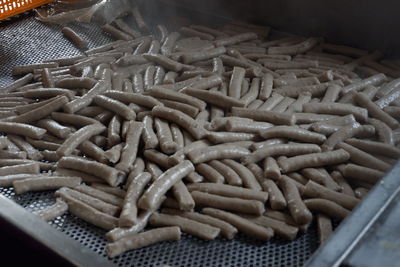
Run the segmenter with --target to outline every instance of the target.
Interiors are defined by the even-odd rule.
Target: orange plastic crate
[[[37,7],[54,1],[55,0],[0,0],[0,20],[2,20],[16,15],[32,9]]]

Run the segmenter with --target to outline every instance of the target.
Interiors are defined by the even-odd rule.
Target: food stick
[[[265,211],[264,206],[261,201],[227,197],[221,196],[202,192],[198,191],[192,191],[191,193],[196,205],[208,207],[218,208],[220,209],[246,213],[260,215]]]
[[[185,184],[182,181],[178,181],[174,186],[173,185],[172,192],[178,203],[179,207],[180,210],[187,211],[191,211],[193,210],[195,206],[195,202],[192,197]]]
[[[218,56],[226,53],[226,51],[225,47],[221,46],[222,47],[217,47],[212,49],[193,52],[189,54],[184,54],[182,57],[182,61],[186,64],[190,64],[199,61],[210,59],[218,57]]]
[[[119,116],[114,116],[111,120],[108,126],[107,133],[107,147],[109,148],[113,147],[121,142],[121,136],[120,138],[121,128],[121,120]]]
[[[44,68],[41,73],[41,78],[43,86],[44,87],[48,88],[55,87],[55,85],[52,73],[50,71],[48,68]]]
[[[100,183],[97,183],[95,182],[91,184],[91,187],[116,196],[119,197],[124,198],[127,192],[126,191],[122,189],[116,188]]]
[[[145,91],[154,85],[154,80],[155,70],[156,72],[155,66],[151,66],[153,65],[147,67],[143,77],[144,87],[144,89]]]
[[[150,116],[145,116],[142,121],[143,123],[143,127],[142,138],[145,144],[145,149],[148,149],[157,147],[159,143],[159,141],[156,134],[155,133],[153,127],[153,118]]]
[[[10,122],[0,122],[0,132],[3,132],[9,134],[13,134],[20,135],[28,137],[35,139],[41,139],[46,132],[46,130],[41,128],[30,125],[24,123]]]
[[[74,114],[70,114],[58,112],[52,112],[51,115],[52,119],[56,121],[75,126],[80,127],[81,127],[92,124],[98,124],[99,122],[95,119],[84,116]]]
[[[214,41],[214,45],[218,47],[221,46],[227,46],[236,44],[242,42],[250,40],[257,39],[257,35],[255,33],[251,32],[245,32],[247,33],[243,33],[239,34],[229,37],[218,39]]]
[[[106,244],[106,249],[108,257],[113,258],[125,252],[126,251],[140,248],[155,244],[160,242],[169,241],[176,241],[180,240],[181,234],[180,228],[176,226],[170,227],[163,227],[146,231],[135,235],[130,235],[126,237],[120,239],[112,243]]]
[[[131,93],[121,92],[113,90],[111,90],[106,92],[105,91],[104,95],[119,101],[127,104],[131,104],[133,103],[144,107],[151,108],[158,105],[162,106],[163,104],[159,101],[151,96],[144,95],[140,93]]]
[[[0,158],[5,159],[9,158],[14,159],[26,159],[27,157],[27,153],[24,151],[11,151],[1,150],[0,153]]]
[[[264,161],[264,169],[266,177],[270,179],[277,180],[279,179],[281,175],[279,167],[275,159],[271,157],[267,157]]]
[[[384,172],[374,169],[353,164],[349,164],[345,165],[342,172],[345,177],[350,179],[353,180],[361,181],[369,183],[374,184],[380,180],[384,175]]]
[[[121,155],[120,162],[114,167],[117,169],[121,170],[125,172],[128,172],[130,167],[134,162],[135,161],[139,145],[140,138],[143,130],[143,123],[139,122],[131,121],[128,130],[126,139],[126,143],[122,150]]]
[[[176,165],[165,172],[155,181],[153,183],[145,192],[138,202],[138,207],[147,210],[154,209],[157,202],[175,183],[179,181],[194,170],[193,164],[189,161],[184,161]]]
[[[295,99],[288,97],[283,97],[285,98],[274,107],[272,109],[273,111],[278,112],[285,112],[288,107],[295,101]]]
[[[248,149],[237,146],[221,144],[222,145],[218,145],[202,148],[188,152],[187,157],[195,164],[196,164],[213,160],[224,159],[236,159],[246,155],[250,153]]]
[[[34,162],[30,163],[23,164],[8,166],[0,167],[0,176],[4,176],[16,174],[39,174],[40,170],[40,167],[38,163]]]
[[[101,29],[105,32],[109,34],[116,39],[125,40],[127,41],[132,40],[132,37],[126,33],[110,25],[106,24],[102,26],[101,25]]]
[[[358,82],[345,86],[342,90],[342,94],[346,94],[352,91],[358,91],[370,85],[378,85],[387,80],[386,76],[384,74],[380,73],[375,75],[374,75]]]
[[[354,99],[358,105],[359,105],[367,109],[370,116],[380,120],[385,123],[393,129],[395,129],[399,126],[399,122],[393,118],[385,112],[378,106],[362,93],[358,93],[354,95]]]
[[[180,34],[177,32],[171,32],[166,38],[161,48],[161,53],[166,56],[168,56],[173,52],[176,42],[180,37]]]
[[[359,187],[355,189],[355,193],[357,198],[361,199],[365,197],[368,194],[369,190],[365,188]]]
[[[308,207],[307,208],[314,212],[317,212],[322,213],[326,215],[331,218],[342,220],[350,213],[350,211],[337,204],[336,203],[329,200],[317,198],[313,198],[315,199],[308,199],[304,200],[304,204]]]
[[[0,178],[0,186],[3,187],[11,187],[13,186],[13,182],[18,180],[31,179],[39,178],[47,174],[12,174],[10,175],[2,175]]]
[[[372,125],[375,129],[375,131],[379,141],[388,144],[394,144],[393,133],[390,127],[383,122],[382,121],[371,118],[369,118],[367,122]]]
[[[173,141],[172,133],[169,124],[164,120],[158,119],[160,118],[155,118],[154,121],[155,126],[157,134],[157,138],[158,138],[161,150],[165,153],[170,154],[175,153],[178,148],[178,144]]]
[[[33,212],[36,215],[42,219],[46,221],[51,221],[56,218],[62,215],[68,210],[68,206],[66,202],[60,198],[56,198],[56,202],[52,205],[41,210]]]
[[[252,133],[257,134],[269,128],[273,127],[273,125],[269,123],[261,122],[248,121],[234,120],[227,120],[225,127],[228,131],[233,132]]]
[[[36,64],[24,65],[14,66],[12,69],[12,75],[17,76],[21,75],[25,75],[31,73],[36,69],[53,68],[60,66],[55,62],[49,62],[47,63],[42,63]]]
[[[262,184],[263,190],[267,192],[268,192],[269,198],[269,202],[272,209],[277,210],[285,209],[287,207],[287,203],[285,198],[283,194],[274,181],[269,179],[266,179]]]
[[[156,150],[152,149],[147,149],[149,150],[145,150],[143,154],[145,158],[149,160],[166,169],[170,168],[172,165],[170,164],[168,155],[162,153]],[[180,163],[179,161],[178,163]]]
[[[335,132],[333,132],[330,136],[324,143],[321,148],[326,151],[331,150],[336,147],[336,145],[345,140],[352,137],[360,134],[363,130],[363,125],[362,127],[358,122],[342,127],[338,127]],[[314,130],[319,129],[313,127]],[[323,123],[318,125],[323,126]]]
[[[332,223],[329,217],[323,214],[318,214],[317,217],[317,221],[318,233],[319,243],[322,244],[327,240],[332,233],[333,231]]]
[[[137,31],[132,28],[121,19],[118,19],[114,20],[115,25],[123,31],[128,34],[134,38],[137,38],[141,36],[140,32]]]
[[[152,88],[145,93],[147,93],[152,96],[157,98],[161,98],[171,100],[189,104],[194,106],[200,110],[204,110],[206,106],[205,102],[196,98],[183,93],[175,92],[171,90],[165,90],[164,88],[160,87],[154,87]]]
[[[302,54],[310,50],[315,46],[316,46],[319,42],[317,38],[308,38],[308,39],[298,44],[290,46],[283,46],[269,47],[268,50],[268,54],[275,55],[293,55]]]
[[[229,87],[228,95],[231,97],[238,99],[240,98],[241,85],[245,75],[245,69],[240,67],[234,67],[230,82]]]
[[[22,87],[32,81],[33,75],[32,73],[29,73],[24,76],[5,86],[0,88],[0,91],[5,93],[9,93],[14,91],[17,89]]]
[[[182,231],[206,240],[212,240],[216,238],[220,233],[220,229],[207,224],[201,223],[197,221],[175,215],[171,215],[155,213],[150,217],[149,224],[156,226],[178,226]]]
[[[69,187],[73,187],[78,186],[81,182],[81,178],[77,177],[73,177],[51,176],[42,176],[42,177],[23,179],[25,180],[17,180],[13,182],[13,186],[16,194],[21,194],[27,192],[33,191],[52,190],[60,188],[64,186]]]
[[[100,124],[92,124],[94,125],[89,125],[82,128],[77,131],[69,136],[64,142],[57,150],[57,154],[61,157],[70,155],[73,151],[75,149],[81,144],[85,141],[89,140],[92,136],[97,135],[103,132],[106,128],[106,127]]]
[[[320,101],[323,102],[330,103],[334,102],[338,99],[339,95],[339,94],[342,90],[342,89],[339,85],[335,84],[330,84],[332,85],[329,85],[322,100]]]
[[[227,222],[235,227],[240,231],[250,236],[260,240],[266,241],[272,238],[274,233],[271,228],[267,227],[260,226],[244,218],[232,213],[212,208],[203,208],[202,211],[203,213],[222,220]]]
[[[175,123],[183,128],[188,131],[191,135],[197,139],[201,139],[205,134],[205,131],[203,127],[197,122],[187,115],[179,111],[163,107],[157,106],[152,109],[152,114],[153,116],[162,118]]]
[[[86,94],[79,98],[73,100],[64,106],[64,111],[68,113],[74,113],[90,105],[94,98],[95,97],[103,92],[107,89],[107,85],[104,81],[100,81],[94,85]]]
[[[63,35],[68,39],[75,45],[79,48],[82,49],[86,48],[88,44],[88,41],[84,40],[80,35],[75,32],[75,31],[68,27],[63,27],[61,31],[62,31]]]
[[[112,186],[116,186],[120,177],[126,176],[122,172],[117,170],[118,169],[113,168],[101,163],[87,160],[77,157],[62,157],[58,162],[58,167],[65,168],[82,171],[86,173],[91,174],[102,179]]]
[[[130,172],[126,180],[126,182],[124,187],[126,190],[129,186],[132,180],[138,175],[142,173],[145,169],[145,164],[142,158],[141,157],[137,157],[133,164],[132,164]]]
[[[201,163],[197,165],[196,164],[195,169],[199,174],[203,176],[209,181],[213,183],[219,184],[223,184],[225,180],[224,176],[219,172],[215,169],[209,165],[204,163]]]
[[[54,97],[60,95],[65,95],[69,100],[73,99],[76,93],[74,91],[66,89],[56,88],[40,88],[38,89],[34,89],[28,90],[24,92],[23,96],[27,98],[37,99],[49,98]]]
[[[353,139],[349,139],[345,141],[345,142],[351,145],[368,153],[372,154],[376,154],[396,159],[400,157],[400,149],[399,149],[388,144],[383,143],[379,142],[366,140]]]
[[[259,148],[252,153],[248,155],[241,158],[241,163],[246,164],[255,163],[267,157],[282,156],[295,156],[305,154],[316,153],[321,152],[320,146],[313,144],[307,144],[293,143],[291,144],[269,144],[263,148]]]
[[[106,230],[110,230],[116,227],[118,222],[118,219],[114,217],[99,211],[86,204],[81,201],[71,198],[65,201],[67,202],[69,211],[76,216],[94,225]]]
[[[65,187],[63,187],[58,190],[55,193],[56,196],[61,198],[65,201],[67,202],[72,199],[73,200],[78,200],[95,209],[111,216],[115,216],[120,210],[120,208],[114,205],[108,203],[101,200],[75,190]]]
[[[184,138],[182,132],[179,127],[175,124],[170,124],[171,132],[173,139],[174,142],[177,143],[178,147],[178,149],[180,149],[184,147]]]
[[[281,171],[284,173],[290,172],[309,167],[318,167],[328,165],[338,164],[347,161],[350,157],[349,153],[342,149],[332,151],[319,153],[313,153],[305,155],[295,156],[290,158],[279,160],[278,158],[278,163],[281,167]]]
[[[391,166],[385,162],[359,149],[348,144],[342,142],[337,145],[338,148],[341,148],[347,151],[350,155],[350,157],[351,161],[362,166],[369,167],[380,170],[385,172],[389,170]]]
[[[243,108],[233,107],[231,113],[231,115],[240,117],[253,119],[257,121],[263,121],[271,123],[277,125],[283,125],[281,124],[288,125],[293,125],[295,122],[295,117],[291,114],[279,113],[271,111],[261,110],[252,110]]]
[[[70,128],[63,126],[55,121],[51,119],[42,119],[38,121],[36,125],[42,128],[47,130],[50,134],[52,134],[57,137],[64,139],[68,137],[71,133],[72,132]]]
[[[277,137],[281,137],[285,138],[298,140],[303,142],[320,144],[324,142],[327,138],[325,136],[320,134],[311,132],[304,129],[298,128],[294,126],[276,126],[265,130],[260,133],[262,137],[267,139]]]
[[[255,141],[259,140],[258,136],[256,134],[248,133],[227,132],[209,132],[205,137],[213,143],[226,143],[231,142],[250,141]]]
[[[221,161],[227,165],[235,171],[241,178],[243,182],[244,187],[254,190],[261,191],[262,189],[259,183],[256,178],[250,170],[244,166],[237,162],[231,159],[225,159]]]
[[[193,37],[198,37],[202,39],[211,41],[215,39],[213,35],[199,31],[196,30],[191,28],[185,27],[181,27],[180,30],[181,33],[186,36]]]
[[[333,191],[312,181],[309,181],[305,186],[305,191],[304,189],[303,195],[311,198],[320,198],[329,200],[334,202],[342,206],[347,209],[351,210],[358,204],[359,200],[354,197],[351,197],[345,194]]]
[[[43,155],[37,150],[28,142],[23,139],[22,137],[14,135],[8,135],[7,137],[9,140],[17,145],[19,149],[26,152],[29,159],[36,160],[41,160],[43,159]]]
[[[110,110],[114,112],[127,120],[133,120],[137,117],[136,116],[135,112],[121,102],[105,96],[98,95],[93,98],[94,103],[95,103],[100,106]]]
[[[305,177],[318,183],[324,186],[329,189],[330,189],[334,191],[338,191],[340,190],[340,186],[330,177],[329,173],[320,170],[324,170],[323,168],[319,169],[311,168],[304,168],[301,172]]]
[[[303,110],[306,112],[324,114],[338,115],[345,116],[343,115],[353,114],[356,119],[362,121],[366,121],[367,117],[368,117],[368,113],[367,109],[362,108],[347,104],[337,103],[308,103],[303,106]]]
[[[237,98],[231,97],[232,96],[227,96],[219,92],[209,91],[191,88],[187,88],[181,91],[183,93],[202,100],[212,105],[215,105],[223,108],[240,107],[244,107],[245,103]]]
[[[137,219],[138,209],[136,205],[138,199],[143,192],[146,185],[150,182],[151,176],[149,173],[143,172],[145,173],[140,174],[133,179],[128,188],[124,200],[124,202],[120,217],[119,218],[119,227],[131,227],[137,223]]]
[[[289,211],[296,223],[301,224],[306,224],[312,222],[312,214],[305,205],[300,196],[299,190],[296,188],[295,184],[287,179],[281,179],[279,183],[282,190],[286,199]]]
[[[254,190],[239,187],[230,185],[223,184],[205,183],[194,183],[188,185],[188,190],[192,192],[193,191],[198,191],[222,196],[226,197],[243,199],[259,201],[265,203],[268,198],[268,194],[265,192]]]

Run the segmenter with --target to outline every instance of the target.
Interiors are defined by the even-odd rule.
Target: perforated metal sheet
[[[302,266],[305,262],[317,248],[317,235],[316,230],[313,225],[307,233],[300,236],[294,241],[289,242],[277,239],[271,242],[261,243],[242,235],[230,241],[221,238],[213,241],[206,241],[184,234],[182,239],[178,242],[168,242],[125,253],[111,261],[120,266],[159,266],[168,265],[176,267],[183,266]],[[43,24],[26,15],[21,18],[10,22],[0,23],[0,88],[13,80],[10,74],[12,65],[36,63],[47,59],[80,55],[80,51],[62,37],[60,26]],[[107,241],[103,238],[105,231],[90,225],[70,214],[66,214],[53,220],[50,224],[74,239],[98,253],[100,257],[106,257],[104,247]],[[51,192],[28,193],[20,196],[15,195],[12,188],[0,188],[0,194],[12,199],[19,204],[31,211],[42,209],[54,203],[55,199]],[[95,47],[111,40],[97,28],[89,24],[74,24],[70,27],[84,35],[86,39],[90,41],[89,47]]]

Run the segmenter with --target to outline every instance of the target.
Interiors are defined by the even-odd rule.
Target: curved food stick
[[[225,180],[223,175],[215,169],[209,165],[204,163],[201,163],[195,166],[195,170],[201,175],[211,182],[214,183],[219,184],[223,184]]]
[[[385,173],[381,171],[377,170],[367,167],[360,166],[353,164],[347,164],[343,169],[342,174],[347,178],[357,181],[362,181],[368,183],[374,184],[380,180],[383,177]]]
[[[159,143],[159,141],[156,134],[155,133],[153,127],[153,118],[150,116],[145,116],[142,121],[143,123],[143,129],[142,138],[145,144],[145,149],[149,149],[157,147]]]
[[[242,232],[257,239],[266,241],[272,238],[274,234],[273,230],[271,228],[267,227],[260,226],[250,221],[235,214],[228,212],[212,208],[203,208],[202,211],[203,213],[222,220],[232,225]]]
[[[287,203],[285,198],[283,194],[274,181],[269,179],[266,179],[262,184],[263,190],[269,193],[269,202],[272,209],[277,210],[285,209],[287,207]]]
[[[350,213],[350,211],[337,204],[336,203],[329,200],[317,198],[313,198],[315,199],[308,199],[304,200],[304,203],[310,211],[319,212],[325,214],[330,217],[335,219],[342,220]]]
[[[301,224],[306,224],[312,222],[312,214],[306,206],[302,199],[301,199],[299,190],[297,188],[294,183],[293,183],[287,179],[281,179],[279,183],[281,188],[283,191],[287,204],[289,211],[296,223]]]
[[[84,40],[80,35],[75,32],[75,31],[68,27],[63,27],[61,31],[62,31],[63,35],[67,38],[79,48],[82,49],[87,47],[88,43],[88,41]]]
[[[393,133],[390,127],[382,121],[371,118],[370,118],[366,121],[370,124],[375,127],[375,130],[379,140],[380,141],[387,144],[394,144],[393,135]]]
[[[154,118],[154,123],[161,150],[163,152],[167,154],[171,154],[176,152],[178,148],[178,144],[173,141],[173,139],[169,123],[166,121],[159,118]]]
[[[350,125],[339,128],[336,132],[332,133],[328,139],[326,140],[322,146],[322,149],[326,151],[334,149],[339,143],[356,135],[358,135],[363,128],[360,124],[356,122]]]
[[[58,162],[58,167],[71,169],[85,172],[86,173],[91,174],[102,179],[112,186],[116,186],[120,178],[126,175],[114,168],[113,168],[101,163],[87,160],[77,157],[62,157]]]
[[[261,191],[262,189],[259,183],[253,173],[246,167],[235,161],[231,159],[225,159],[221,161],[227,165],[235,171],[241,178],[245,187],[254,190]]]
[[[46,130],[41,128],[30,125],[24,123],[8,122],[0,122],[0,132],[4,132],[4,133],[20,135],[28,137],[35,139],[41,139],[46,132]]]
[[[5,166],[0,168],[0,176],[5,176],[15,174],[39,174],[40,170],[40,167],[38,163],[33,162],[31,163],[21,164],[9,166]]]
[[[74,113],[88,106],[92,103],[94,97],[100,94],[106,90],[107,88],[107,83],[103,81],[99,81],[84,95],[82,97],[75,99],[70,102],[66,104],[65,104],[63,108],[65,112],[70,113]]]
[[[217,160],[213,160],[208,163],[211,167],[212,167],[218,172],[224,176],[224,178],[229,185],[236,186],[240,186],[242,185],[242,181],[239,175],[231,168],[225,164]]]
[[[184,139],[183,134],[179,127],[175,124],[171,124],[170,126],[171,132],[173,139],[174,142],[177,143],[178,147],[178,149],[180,149],[184,147]]]
[[[373,168],[382,171],[386,172],[387,171],[391,168],[390,164],[387,163],[359,149],[348,144],[342,142],[337,145],[337,147],[346,150],[350,155],[350,160],[355,163],[369,168]]]
[[[52,205],[41,210],[37,211],[34,212],[35,215],[46,221],[50,221],[62,215],[68,210],[68,206],[66,202],[60,198],[56,198],[56,202]]]
[[[158,98],[166,99],[180,102],[189,104],[194,106],[201,110],[204,110],[206,106],[205,102],[201,100],[183,93],[172,91],[174,90],[165,90],[167,89],[161,87],[155,86],[145,92],[152,96]]]
[[[56,196],[61,198],[67,202],[72,199],[73,200],[77,200],[82,202],[104,213],[109,215],[114,216],[120,211],[120,208],[114,205],[108,203],[101,200],[75,190],[65,187],[63,187],[58,190],[55,193]]]
[[[175,183],[179,181],[190,173],[194,171],[194,165],[189,161],[184,161],[169,169],[165,172],[150,186],[139,200],[138,205],[141,208],[147,210],[154,209],[159,200]]]
[[[11,83],[5,86],[0,88],[0,91],[5,93],[9,93],[14,91],[17,89],[22,87],[27,84],[32,80],[33,76],[33,74],[31,73],[27,73],[26,75],[19,79],[18,79]],[[53,64],[55,63],[50,63]]]
[[[140,32],[137,31],[133,29],[121,19],[118,19],[114,20],[115,25],[123,31],[128,34],[134,38],[137,38],[141,36]]]
[[[159,101],[151,96],[140,94],[142,93],[130,93],[117,91],[113,90],[108,91],[103,94],[106,96],[122,102],[127,103],[127,104],[132,103],[136,104],[140,106],[151,108],[158,105],[162,106],[163,104]]]
[[[348,161],[350,157],[349,153],[342,149],[332,151],[319,153],[312,153],[310,154],[297,156],[285,159],[278,160],[278,164],[279,164],[283,173],[292,172],[301,169],[309,167],[318,167],[328,165],[333,165]]]
[[[282,156],[295,156],[305,154],[316,153],[321,152],[320,146],[313,144],[307,144],[293,143],[291,144],[268,144],[266,147],[258,149],[249,155],[245,156],[246,157],[241,158],[241,162],[245,164],[255,163],[262,160],[267,157]]]
[[[173,165],[170,165],[168,155],[162,153],[156,150],[152,149],[149,149],[144,151],[143,156],[147,159],[166,169],[170,168]]]
[[[329,189],[334,191],[338,191],[340,190],[340,186],[336,183],[326,171],[322,171],[325,169],[305,168],[300,172],[305,176],[305,177],[316,182],[317,183],[323,185]]]
[[[150,182],[151,176],[149,173],[143,172],[145,173],[140,174],[133,179],[128,188],[124,199],[124,203],[119,220],[119,227],[131,227],[137,223],[137,217],[138,209],[136,205],[138,199],[143,192],[146,185]]]
[[[155,213],[150,217],[149,224],[156,226],[178,226],[182,231],[206,240],[212,240],[216,238],[220,233],[220,229],[207,224],[201,223],[197,221],[175,215],[171,215]]]
[[[140,138],[143,130],[143,123],[134,121],[131,121],[127,132],[126,141],[125,145],[122,150],[121,155],[120,162],[114,167],[117,169],[127,172],[129,171],[130,167],[134,162],[135,161],[139,145]]]
[[[305,186],[305,191],[304,189],[303,195],[311,198],[320,198],[328,200],[335,202],[340,205],[347,209],[351,210],[358,204],[359,200],[354,197],[351,197],[345,194],[333,191],[312,181],[309,181]]]
[[[202,192],[198,191],[192,191],[191,194],[196,204],[196,205],[208,207],[219,208],[219,209],[252,214],[261,215],[265,210],[264,206],[262,202],[256,200],[252,200],[236,198],[221,196]]]
[[[121,136],[120,138],[121,128],[121,120],[119,116],[114,116],[111,120],[108,126],[107,135],[107,147],[109,148],[113,147],[121,142]]]
[[[257,121],[263,121],[271,123],[276,125],[276,124],[280,125],[284,124],[285,125],[293,125],[295,122],[295,118],[292,114],[280,113],[271,111],[261,110],[254,110],[242,108],[233,107],[231,113],[234,116],[253,119]]]
[[[218,106],[223,108],[240,107],[245,107],[245,103],[241,100],[234,98],[230,96],[227,96],[219,92],[210,91],[191,88],[186,88],[181,91],[181,92],[204,101],[212,105]]]
[[[176,226],[170,227],[164,227],[150,230],[134,235],[130,235],[126,237],[119,239],[112,243],[106,244],[106,249],[108,257],[113,258],[125,252],[126,251],[140,248],[166,241],[178,241],[181,236],[181,232],[180,228]]]
[[[99,122],[95,119],[84,116],[74,114],[70,114],[58,112],[51,112],[51,117],[56,121],[72,125],[79,127],[81,127],[92,124],[98,124]]]
[[[162,118],[175,123],[183,128],[188,131],[191,135],[197,139],[201,139],[205,135],[205,131],[201,124],[200,124],[193,119],[187,115],[179,111],[167,108],[165,107],[157,106],[152,109],[152,114],[153,116]]]
[[[191,151],[187,153],[187,157],[195,164],[209,161],[219,159],[236,159],[246,155],[250,153],[248,149],[239,146],[235,146],[222,144],[223,145],[218,145],[214,146],[206,147],[196,150]]]
[[[349,139],[345,141],[345,142],[351,145],[368,153],[372,154],[376,154],[389,157],[396,159],[400,157],[400,149],[396,148],[391,145],[379,142],[366,140],[353,139]]]
[[[121,198],[125,197],[126,193],[126,191],[122,189],[112,187],[101,183],[96,183],[96,182],[91,184],[91,187],[116,196]]]
[[[30,178],[22,180],[17,180],[13,182],[13,186],[16,194],[21,194],[27,192],[34,191],[51,190],[58,189],[62,187],[73,187],[78,186],[81,182],[81,177],[73,177],[51,176],[43,176],[36,178]]]
[[[89,140],[92,136],[97,135],[103,132],[106,128],[104,125],[98,124],[93,124],[84,127],[80,129],[74,133],[71,134],[57,150],[57,154],[61,157],[70,155],[77,147],[85,141]]]
[[[110,110],[114,112],[127,120],[133,120],[137,117],[136,116],[135,112],[121,102],[105,96],[99,95],[98,95],[93,98],[93,102],[100,106]]]
[[[37,99],[50,98],[61,95],[65,95],[70,100],[74,99],[74,97],[76,93],[74,91],[66,89],[56,88],[43,88],[41,89],[35,89],[29,90],[24,92],[23,96],[27,98]]]

